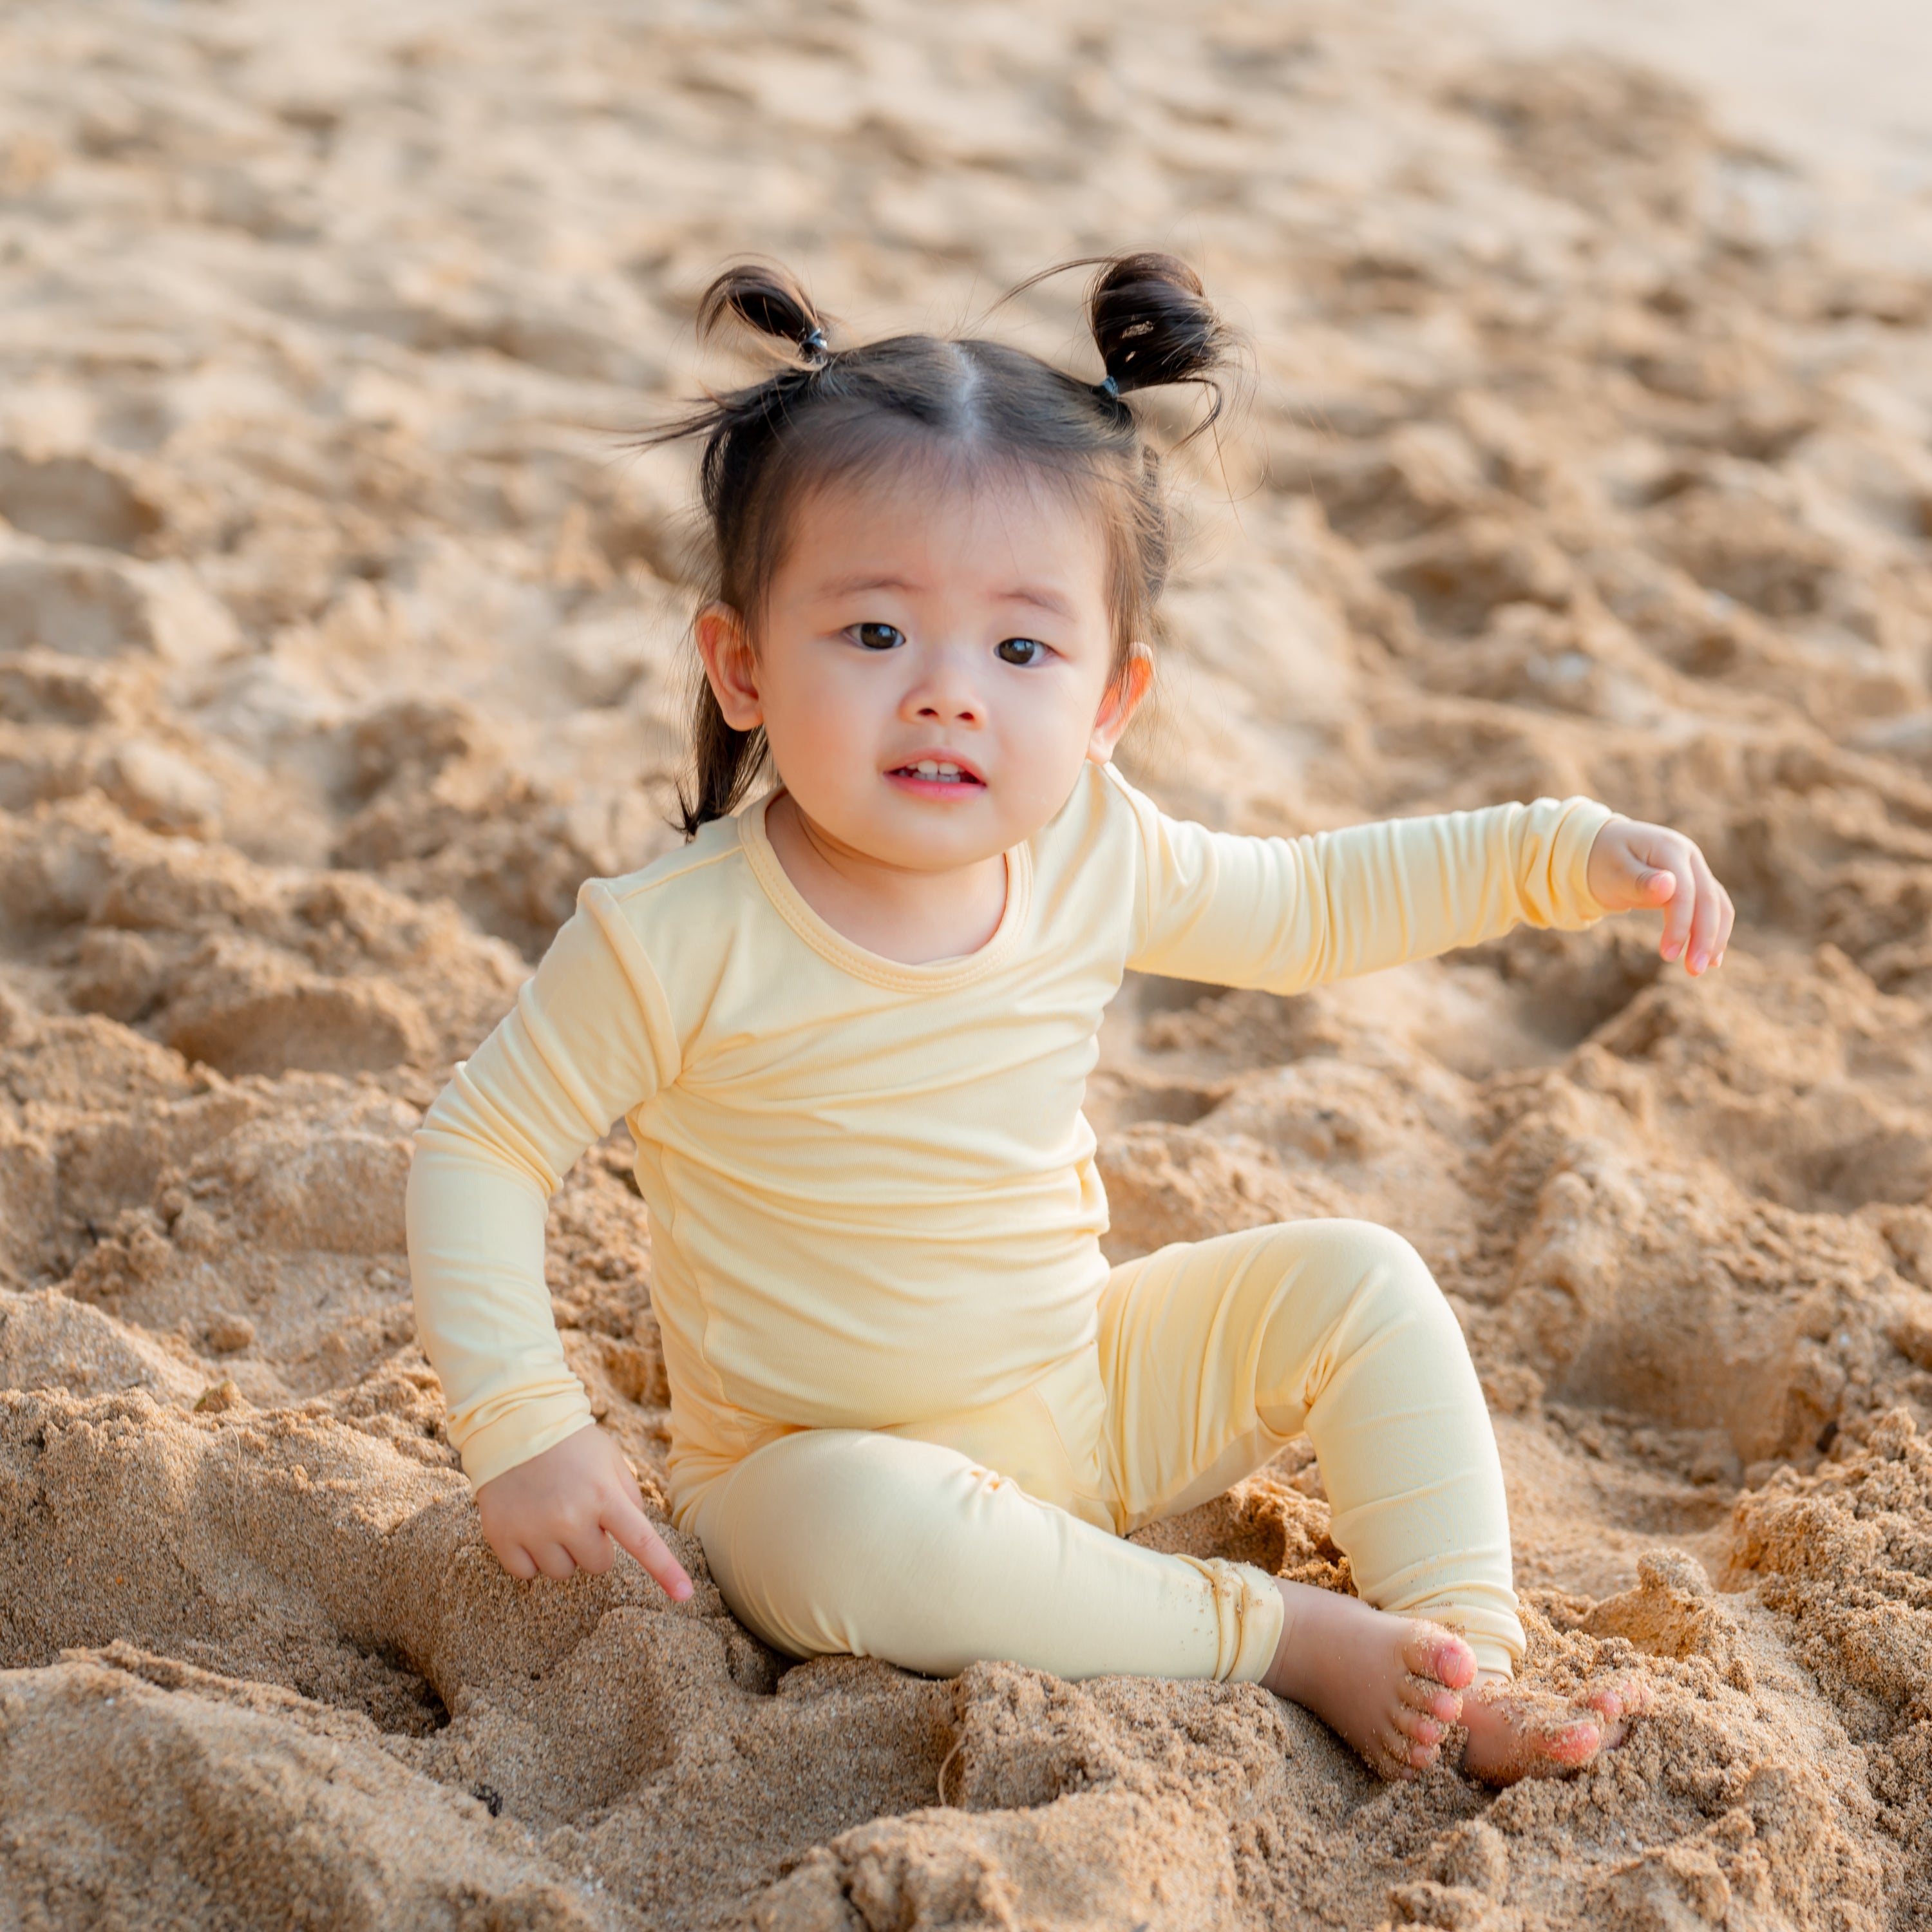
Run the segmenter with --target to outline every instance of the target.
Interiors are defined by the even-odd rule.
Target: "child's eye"
[[[995,652],[1004,662],[1018,666],[1028,667],[1042,662],[1048,654],[1048,647],[1036,640],[1023,638],[1010,638],[1002,640],[995,647]]]
[[[895,649],[904,642],[904,634],[896,627],[883,622],[862,622],[853,627],[854,634],[862,648],[874,651],[886,651]]]

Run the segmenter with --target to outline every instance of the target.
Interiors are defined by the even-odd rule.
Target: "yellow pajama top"
[[[653,1299],[669,1372],[674,1502],[789,1428],[920,1424],[1006,1400],[1094,1343],[1107,1210],[1082,1102],[1102,1013],[1126,969],[1286,994],[1497,936],[1520,922],[1574,929],[1602,912],[1586,886],[1587,854],[1610,812],[1583,798],[1382,823],[1292,839],[1238,837],[1166,817],[1110,767],[1088,765],[1060,814],[1008,855],[1006,910],[992,939],[970,956],[910,966],[862,950],[814,914],[784,875],[764,829],[766,799],[705,827],[687,847],[625,878],[592,880],[511,1012],[452,1078],[419,1130],[408,1196],[409,1240],[420,1338],[446,1389],[449,1434],[478,1486],[584,1426],[591,1412],[554,1330],[542,1263],[546,1202],[580,1154],[623,1116],[637,1145],[636,1178],[651,1219]]]

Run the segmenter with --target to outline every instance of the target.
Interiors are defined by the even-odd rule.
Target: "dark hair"
[[[642,439],[646,446],[702,436],[700,490],[711,538],[713,597],[736,609],[754,630],[784,552],[789,516],[807,490],[892,455],[947,446],[970,464],[1022,469],[1097,492],[1105,514],[1118,676],[1148,623],[1170,567],[1172,542],[1157,457],[1125,395],[1160,385],[1201,383],[1213,398],[1196,434],[1218,416],[1222,399],[1213,374],[1228,359],[1233,343],[1188,265],[1166,254],[1140,253],[1102,260],[1088,296],[1087,314],[1105,374],[1099,384],[1084,382],[1018,348],[987,339],[905,334],[835,351],[827,340],[828,321],[790,275],[767,264],[730,266],[705,292],[697,315],[700,338],[734,321],[790,350],[765,381],[727,394]],[[699,683],[692,722],[695,791],[678,794],[685,835],[734,810],[763,767],[767,752],[763,731],[740,732],[727,723],[707,683]]]

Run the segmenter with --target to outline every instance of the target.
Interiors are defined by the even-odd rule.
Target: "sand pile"
[[[1776,157],[1740,148],[1672,85],[1596,59],[1508,63],[1430,16],[1329,8],[964,7],[365,5],[226,4],[11,9],[0,46],[0,1922],[36,1926],[1236,1926],[1904,1928],[1932,1921],[1932,288],[1834,252],[1830,202]],[[676,462],[628,459],[614,439],[694,384],[689,305],[724,250],[764,247],[801,265],[856,329],[953,321],[1046,261],[1150,238],[1186,248],[1259,344],[1252,409],[1195,498],[1198,540],[1172,604],[1162,716],[1126,762],[1170,808],[1262,832],[1583,789],[1700,837],[1740,902],[1739,934],[1716,982],[1661,974],[1641,926],[1508,944],[1292,1002],[1142,982],[1121,1004],[1093,1091],[1120,1255],[1292,1214],[1366,1214],[1415,1238],[1456,1302],[1497,1412],[1541,1682],[1635,1666],[1657,1687],[1657,1714],[1588,1778],[1494,1796],[1449,1772],[1384,1791],[1314,1721],[1252,1688],[1056,1682],[998,1664],[938,1684],[851,1660],[788,1669],[734,1624],[709,1582],[676,1612],[626,1560],[608,1580],[517,1585],[483,1546],[411,1324],[400,1206],[410,1132],[449,1066],[490,1024],[589,872],[629,869],[668,847],[688,575]],[[553,1211],[551,1286],[572,1360],[650,1485],[662,1471],[666,1398],[644,1217],[615,1144],[583,1162]],[[1346,1586],[1306,1454],[1148,1537]],[[1071,286],[1036,290],[999,325],[1077,356]]]

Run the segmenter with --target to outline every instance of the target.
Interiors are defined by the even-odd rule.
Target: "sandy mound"
[[[1730,143],[1676,87],[1598,60],[1508,64],[1445,28],[1347,9],[627,9],[231,4],[14,11],[0,33],[0,235],[10,275],[0,410],[0,1922],[39,1926],[982,1926],[1915,1927],[1932,1916],[1932,288],[1832,254],[1830,203],[1777,158]],[[1366,1214],[1415,1238],[1455,1299],[1497,1412],[1542,1683],[1640,1668],[1659,1700],[1628,1748],[1584,1780],[1493,1796],[1454,1774],[1384,1791],[1316,1723],[1252,1688],[1057,1682],[998,1664],[939,1684],[852,1660],[788,1669],[732,1622],[710,1583],[675,1611],[626,1560],[608,1580],[517,1585],[483,1547],[411,1324],[400,1207],[410,1132],[448,1067],[492,1023],[585,876],[662,850],[683,681],[686,532],[676,465],[627,460],[613,435],[690,387],[688,304],[724,248],[764,246],[801,263],[860,328],[952,319],[1046,260],[1150,235],[1184,244],[1259,343],[1255,398],[1172,605],[1163,712],[1128,763],[1171,807],[1257,832],[1582,788],[1697,835],[1738,896],[1740,934],[1718,982],[1660,975],[1642,929],[1510,942],[1294,1002],[1143,982],[1121,1004],[1093,1089],[1119,1255],[1288,1214]],[[551,1287],[573,1362],[651,1488],[662,1472],[666,1396],[643,1216],[614,1144],[583,1162],[553,1211]],[[1227,1497],[1147,1536],[1346,1587],[1303,1445]],[[1006,310],[1001,325],[1070,353],[1070,288]]]

